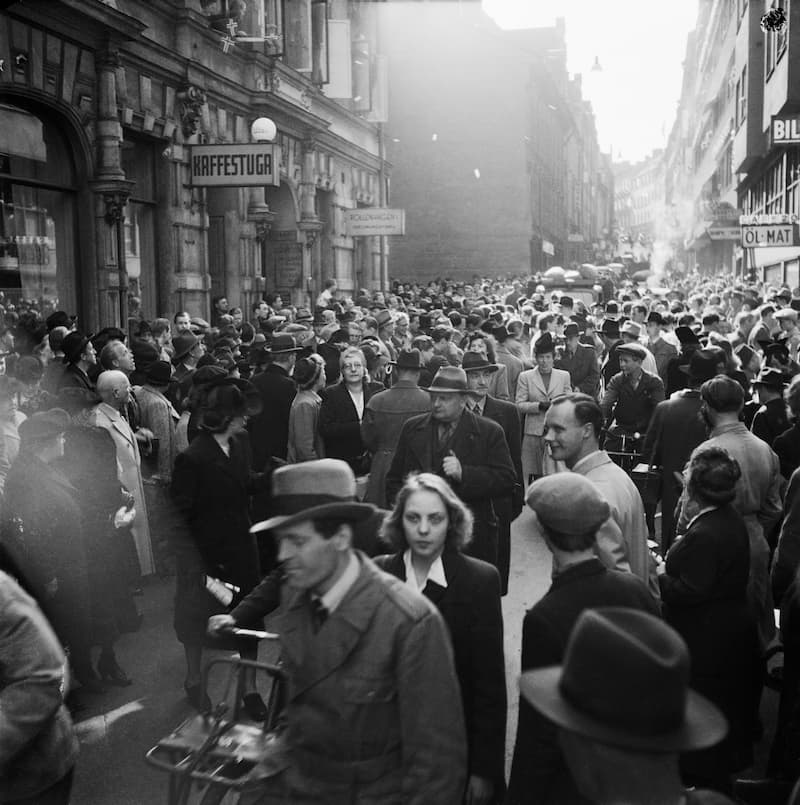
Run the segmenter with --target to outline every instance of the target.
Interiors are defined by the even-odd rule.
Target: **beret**
[[[538,479],[531,484],[526,495],[527,505],[533,510],[544,527],[565,535],[582,535],[595,530],[611,516],[609,504],[594,484],[584,476],[571,472],[564,472]]]
[[[624,344],[621,344],[616,347],[617,354],[626,354],[638,359],[643,360],[647,355],[645,348],[639,344],[635,343],[628,343]]]

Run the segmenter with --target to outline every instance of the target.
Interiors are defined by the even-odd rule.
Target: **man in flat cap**
[[[517,477],[503,430],[495,422],[466,410],[467,402],[470,395],[466,373],[459,367],[444,366],[437,373],[427,391],[431,394],[431,412],[411,418],[404,424],[386,481],[387,500],[390,506],[409,472],[432,472],[446,478],[462,501],[468,505],[475,518],[473,538],[467,553],[498,566],[498,522],[493,500],[512,494]]]
[[[610,515],[609,504],[598,489],[589,479],[574,473],[564,473],[537,480],[528,488],[527,501],[547,546],[561,570],[543,598],[527,612],[523,621],[521,667],[522,672],[558,664],[563,661],[565,648],[576,621],[584,610],[604,606],[625,606],[658,615],[657,604],[642,581],[631,574],[610,571],[596,556],[596,533]],[[556,727],[533,708],[524,698],[520,698],[518,727],[506,805],[524,805],[537,804],[568,805],[584,801],[578,794],[558,746]]]
[[[634,451],[646,432],[656,405],[664,399],[664,387],[661,378],[644,370],[642,364],[646,354],[644,348],[635,343],[619,344],[616,349],[621,371],[613,377],[607,387],[601,403],[605,424],[610,425],[616,438],[610,444],[623,445],[623,438],[632,438]],[[609,438],[613,434],[610,429]]]

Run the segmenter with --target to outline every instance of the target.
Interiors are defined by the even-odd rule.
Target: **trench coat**
[[[466,553],[498,566],[498,523],[493,499],[512,494],[516,480],[516,474],[504,433],[496,423],[465,410],[443,454],[439,448],[436,424],[430,413],[414,417],[403,425],[397,448],[386,479],[387,502],[392,506],[408,472],[432,472],[445,478],[459,497],[472,511],[474,518],[473,538]],[[457,482],[445,476],[442,470],[442,460],[449,450],[453,452],[462,465],[462,479]]]
[[[692,771],[695,778],[707,775],[719,779],[752,763],[752,736],[757,705],[756,690],[760,694],[758,661],[759,653],[755,619],[748,605],[747,594],[750,558],[747,528],[742,518],[730,504],[701,514],[693,520],[684,536],[673,545],[666,557],[666,573],[659,577],[665,620],[680,633],[688,645],[691,661],[690,686],[717,705],[728,720],[729,732],[724,740],[710,749],[685,755],[682,760],[683,771]]]
[[[309,595],[285,588],[283,602],[270,624],[279,633],[284,667],[288,677],[287,724],[288,768],[271,781],[259,802],[310,805],[461,805],[466,779],[467,746],[458,684],[447,628],[435,606],[397,579],[379,570],[365,555],[355,552],[359,565],[358,577],[339,604],[315,634]],[[266,579],[250,598],[255,598],[268,586],[264,608],[271,608],[274,585]]]
[[[137,440],[127,422],[116,409],[106,403],[101,402],[87,414],[87,424],[106,429],[113,437],[116,447],[120,481],[127,491],[133,495],[136,514],[131,529],[135,544],[142,576],[154,573],[155,569],[141,468],[141,458]]]
[[[208,575],[239,587],[240,591],[234,598],[234,604],[256,586],[260,579],[259,557],[255,537],[249,531],[251,523],[249,513],[250,496],[263,482],[263,475],[252,473],[248,438],[243,431],[233,436],[230,441],[230,457],[226,456],[211,434],[201,431],[185,451],[178,455],[173,473],[171,489],[172,497],[185,522],[186,530],[173,534],[177,581],[174,625],[179,641],[190,644],[204,642],[206,634],[206,624],[209,617],[224,610],[205,588],[203,576]]]
[[[494,783],[496,797],[501,802],[505,783],[506,684],[503,645],[503,626],[498,572],[489,564],[454,551],[446,551],[441,555],[447,587],[429,581],[422,593],[438,608],[447,625],[453,646],[456,672],[460,686],[469,751],[468,773],[489,779]],[[406,582],[406,570],[403,551],[394,554],[376,558],[375,562],[381,569]]]
[[[430,411],[431,405],[429,393],[421,389],[412,381],[400,380],[389,389],[373,396],[366,405],[361,427],[361,436],[364,447],[373,454],[365,500],[382,508],[386,508],[385,481],[403,425],[410,418]]]

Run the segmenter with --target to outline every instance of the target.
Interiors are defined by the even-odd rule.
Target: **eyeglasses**
[[[359,363],[349,363],[349,362],[344,364],[344,369],[351,370],[358,370],[363,369],[363,364]]]

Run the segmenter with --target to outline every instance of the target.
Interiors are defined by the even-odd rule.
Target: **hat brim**
[[[725,717],[709,700],[692,690],[688,691],[686,711],[683,723],[679,728],[665,733],[646,735],[639,734],[603,723],[577,708],[563,697],[559,685],[562,674],[562,666],[553,666],[525,672],[520,677],[520,694],[540,712],[560,727],[603,743],[632,750],[671,753],[707,748],[719,742],[727,734],[727,723]]]
[[[268,348],[265,349],[266,352],[271,355],[286,354],[294,352],[299,352],[303,351],[304,347],[299,346],[292,348],[275,350]]]
[[[426,387],[422,389],[422,390],[432,394],[434,393],[455,394],[469,394],[470,390],[466,388],[464,389],[456,389],[437,387]]]
[[[485,371],[490,373],[494,373],[499,370],[500,366],[496,364],[488,364],[481,366],[477,366],[465,368],[462,363],[462,368],[465,373],[475,372],[480,371]]]
[[[278,515],[255,524],[250,529],[250,533],[255,534],[306,520],[333,517],[360,521],[373,515],[377,508],[372,504],[353,501],[343,501],[317,505],[289,515]]]

